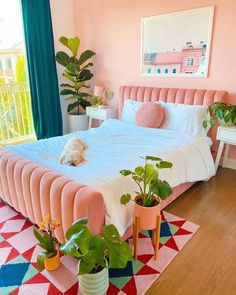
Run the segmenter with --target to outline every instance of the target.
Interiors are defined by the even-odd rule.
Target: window
[[[161,73],[161,69],[157,69],[157,73],[160,74]]]
[[[192,57],[188,57],[186,61],[187,66],[193,66],[194,64],[194,58]]]
[[[10,58],[7,58],[6,61],[6,65],[7,69],[12,69],[12,62]]]
[[[151,68],[148,68],[147,73],[150,74],[151,74],[152,70],[151,72]]]
[[[165,69],[165,74],[168,74],[169,70],[167,69]]]
[[[172,71],[173,74],[176,74],[176,70],[175,67]]]

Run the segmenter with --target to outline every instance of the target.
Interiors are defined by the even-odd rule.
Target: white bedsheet
[[[118,120],[107,120],[100,127],[67,135],[14,146],[8,146],[7,149],[15,153],[23,156],[31,160],[61,173],[72,179],[93,187],[103,193],[106,205],[106,224],[112,223],[116,225],[121,235],[124,233],[127,228],[132,222],[132,201],[127,207],[123,206],[119,204],[120,195],[127,192],[132,194],[137,189],[136,184],[132,181],[130,177],[121,177],[118,170],[125,169],[132,169],[138,165],[143,163],[139,156],[151,155],[160,157],[173,163],[173,169],[161,170],[160,177],[168,181],[172,187],[176,186],[182,183],[204,180],[214,175],[215,171],[214,164],[211,154],[207,138],[179,134],[175,131],[137,127],[136,125]],[[78,167],[65,166],[60,164],[58,160],[60,155],[67,140],[72,136],[79,136],[87,143],[89,147],[86,153],[86,163]]]

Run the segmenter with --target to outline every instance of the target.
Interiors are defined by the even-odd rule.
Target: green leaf
[[[172,194],[172,189],[169,184],[168,182],[164,181],[158,180],[157,187],[158,192],[158,196],[163,200],[164,200]]]
[[[161,161],[159,165],[160,170],[161,169],[172,168],[173,164],[169,162],[165,161]]]
[[[64,46],[68,47],[68,38],[67,38],[63,36],[59,38],[59,40]]]
[[[69,95],[69,94],[73,95],[78,94],[76,92],[70,89],[64,89],[59,93],[62,95]]]
[[[120,202],[122,205],[126,205],[128,202],[129,204],[129,202],[131,199],[131,195],[127,193],[128,194],[123,194],[120,198]]]
[[[142,177],[144,173],[144,168],[141,166],[139,166],[135,168],[134,172],[140,177]]]
[[[203,128],[206,129],[208,124],[208,121],[204,120],[202,123]]]
[[[70,112],[78,106],[78,102],[76,100],[76,102],[69,104],[67,108],[67,112],[69,113]]]
[[[70,84],[64,83],[63,83],[59,86],[64,87],[69,87],[74,89],[75,87],[75,86]]]
[[[46,257],[47,257],[45,252],[38,254],[37,258],[37,262],[39,270],[40,271],[42,271],[44,268],[44,261]]]
[[[155,171],[155,169],[152,164],[146,164],[144,168],[146,176],[146,178],[150,178]]]
[[[112,224],[108,225],[107,225],[103,227],[102,235],[105,239],[109,240],[111,239],[120,240],[120,236],[118,231],[116,227]]]
[[[34,235],[38,241],[44,243],[44,239],[42,235],[34,228],[33,232],[34,234]]]
[[[160,162],[158,161],[162,161],[162,159],[157,157],[151,156],[146,156],[146,160],[156,161]]]
[[[87,109],[85,108],[92,105],[91,104],[89,101],[85,100],[81,100],[80,103],[80,104],[83,109]]]
[[[79,270],[78,275],[88,274],[92,271],[95,266],[95,264],[87,264],[84,260],[80,260],[79,266]]]
[[[80,39],[77,37],[72,38],[68,39],[68,46],[70,50],[71,50],[74,57],[78,56],[77,55],[78,49],[80,45]]]
[[[128,176],[129,175],[133,173],[131,172],[133,171],[129,170],[123,169],[125,170],[120,170],[120,174],[123,176]]]
[[[94,52],[90,50],[87,50],[83,52],[80,57],[78,61],[78,65],[81,65],[85,62],[91,58],[95,55],[95,52]]]
[[[93,75],[90,71],[91,70],[85,69],[83,70],[82,70],[78,76],[78,82],[87,81],[92,79]]]
[[[85,227],[83,226],[86,226],[88,222],[88,219],[86,218],[82,218],[78,220],[73,223],[72,225],[67,231],[65,236],[68,241],[72,236],[73,235],[79,232],[81,232],[79,231]]]
[[[71,61],[70,57],[65,52],[59,51],[56,55],[56,61],[60,64],[65,67],[67,67],[67,66]]]

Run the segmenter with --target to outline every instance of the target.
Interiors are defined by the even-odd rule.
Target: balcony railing
[[[26,83],[17,83],[1,84],[0,82],[0,145],[5,145],[11,143],[15,143],[28,140],[35,138],[32,116],[31,107],[31,101],[29,85]]]

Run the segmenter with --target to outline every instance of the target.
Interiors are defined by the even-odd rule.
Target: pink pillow
[[[157,103],[151,102],[146,102],[148,103],[144,103],[141,108],[137,111],[135,119],[135,121],[138,126],[152,128],[159,128],[162,123],[163,122],[165,113],[163,108]]]

